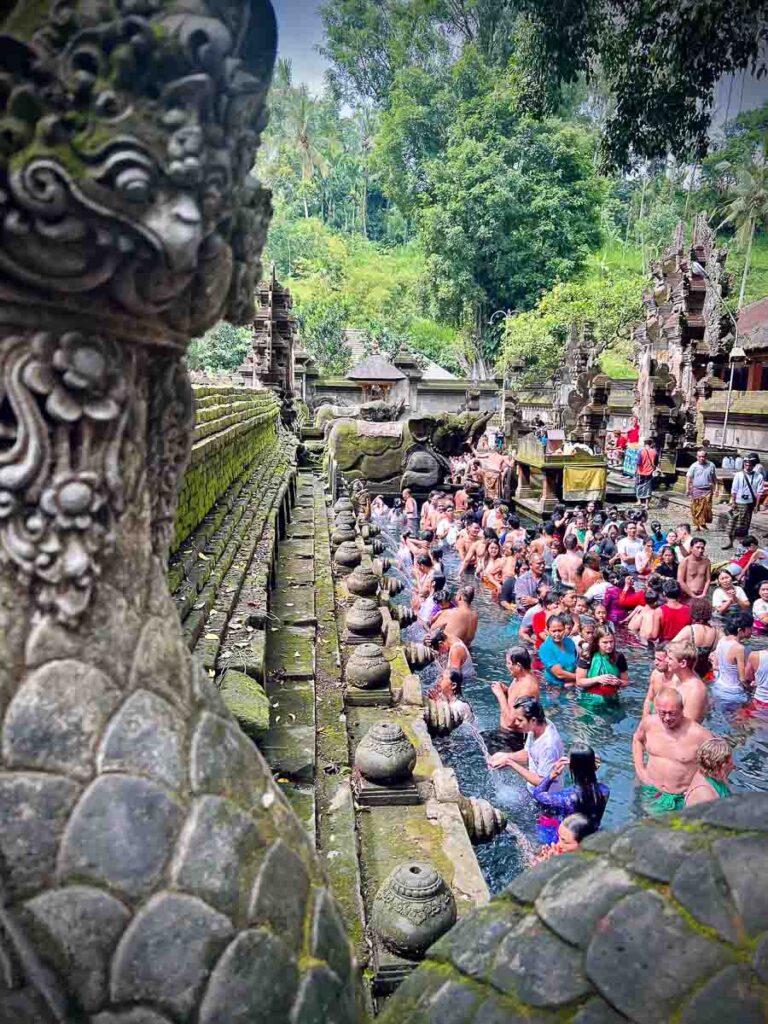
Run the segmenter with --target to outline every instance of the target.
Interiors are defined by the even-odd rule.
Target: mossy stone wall
[[[196,417],[194,440],[190,461],[180,493],[172,552],[176,550],[200,523],[216,502],[247,467],[263,453],[272,449],[277,443],[277,427],[280,404],[273,392],[235,387],[194,386]]]

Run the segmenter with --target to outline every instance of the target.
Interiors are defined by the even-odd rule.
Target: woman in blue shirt
[[[571,748],[569,758],[558,761],[548,777],[535,787],[532,795],[540,805],[562,818],[575,813],[583,814],[588,819],[595,830],[599,829],[610,794],[609,787],[597,781],[596,774],[597,765],[594,750],[586,744],[576,741]],[[551,793],[550,788],[565,768],[569,766],[574,785]]]
[[[548,636],[537,653],[544,668],[545,682],[556,685],[575,686],[578,654],[575,644],[566,633],[566,618],[556,614],[549,617],[546,624]]]

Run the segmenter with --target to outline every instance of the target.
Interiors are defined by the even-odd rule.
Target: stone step
[[[272,625],[267,635],[267,672],[271,675],[278,675],[291,679],[313,679],[315,668],[315,629],[311,627],[304,627],[287,625],[279,628]]]
[[[305,585],[294,583],[280,582],[278,562],[278,586],[274,594],[271,610],[279,624],[286,624],[308,626],[316,626],[315,597],[314,581]]]

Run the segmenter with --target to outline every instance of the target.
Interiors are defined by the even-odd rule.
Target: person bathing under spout
[[[655,700],[655,714],[644,717],[633,737],[632,752],[636,774],[642,785],[641,791],[645,810],[655,815],[683,809],[685,803],[685,795],[697,770],[697,752],[701,744],[712,738],[712,734],[698,723],[685,716],[683,698],[679,691],[670,686],[660,691]]]

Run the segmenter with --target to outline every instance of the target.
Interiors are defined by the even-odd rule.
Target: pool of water
[[[652,656],[630,635],[619,631],[619,646],[629,661],[630,685],[623,691],[618,707],[593,710],[583,707],[573,693],[554,686],[542,687],[542,700],[549,718],[556,724],[567,749],[574,739],[589,743],[601,757],[600,779],[609,785],[611,792],[603,824],[614,828],[642,815],[632,763],[631,740],[638,723],[652,665]],[[483,797],[508,814],[510,830],[489,843],[474,848],[491,891],[496,893],[527,865],[529,853],[540,845],[536,833],[537,806],[529,796],[522,779],[511,769],[489,770],[477,737],[470,727],[462,726],[448,737],[434,740],[443,763],[455,769],[461,790],[467,796]],[[479,629],[471,650],[476,668],[476,679],[465,686],[464,697],[471,703],[480,733],[498,728],[500,708],[489,686],[494,680],[509,681],[505,665],[505,650],[515,643],[521,618],[500,608],[485,587],[468,575],[464,581],[476,584],[475,606],[479,614]],[[728,709],[715,705],[705,723],[714,733],[731,735],[737,745],[734,755],[737,768],[730,778],[733,790],[768,790],[768,719],[747,718],[739,709]],[[443,559],[447,578],[454,587],[460,582],[457,573],[459,560],[452,551]],[[383,534],[388,556],[394,559],[396,532],[386,527]],[[425,689],[431,685],[439,669],[433,665],[420,674]],[[415,625],[403,632],[404,639],[420,639],[424,630]],[[406,589],[396,600],[409,603],[410,595]]]

